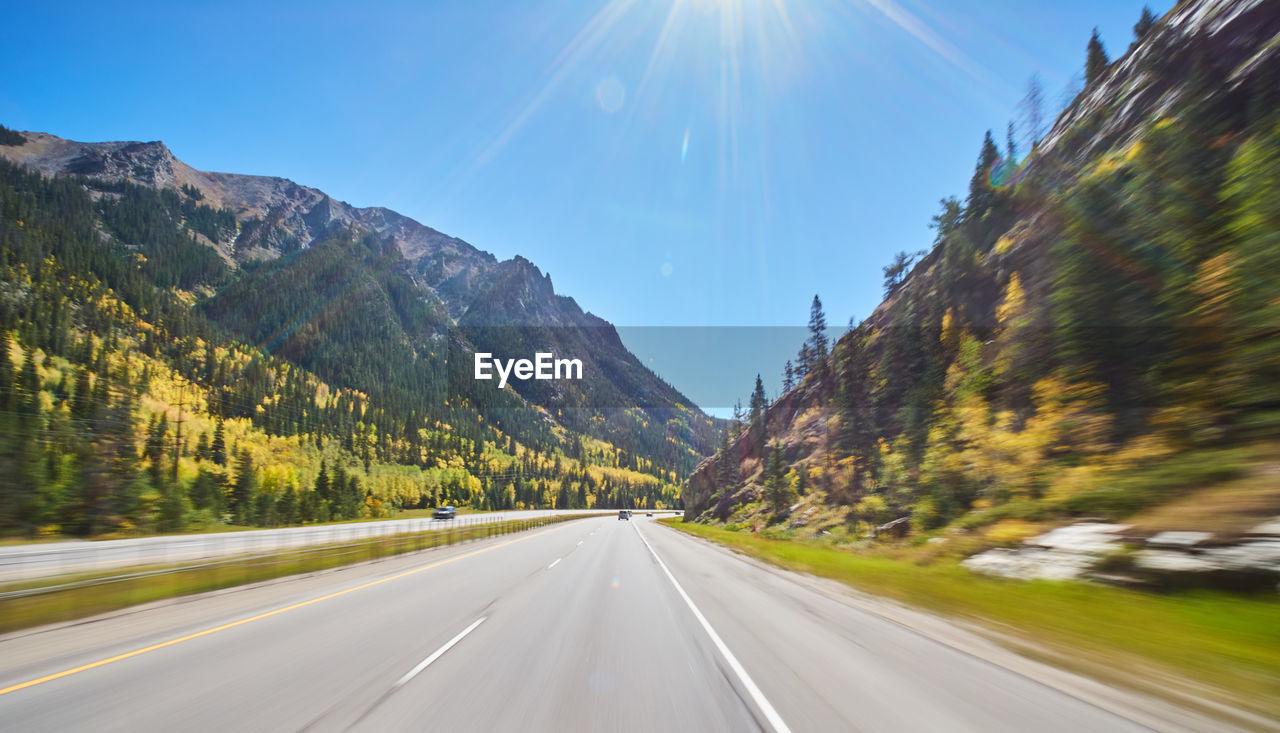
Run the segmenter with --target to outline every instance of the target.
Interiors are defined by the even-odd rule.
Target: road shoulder
[[[712,552],[780,578],[848,607],[867,613],[959,652],[996,666],[1148,728],[1165,731],[1240,730],[1280,730],[1274,721],[1204,699],[1191,700],[1197,707],[1219,713],[1210,717],[1202,713],[1141,692],[1116,688],[1072,671],[1041,661],[1053,659],[1053,655],[1016,635],[967,621],[948,618],[854,589],[838,581],[785,569],[711,541],[704,540],[665,526],[654,526],[654,532],[680,545],[683,552]]]

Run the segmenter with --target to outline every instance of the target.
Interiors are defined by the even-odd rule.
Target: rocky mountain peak
[[[40,132],[23,132],[27,144],[5,148],[4,155],[49,175],[67,174],[88,176],[108,182],[129,181],[143,185],[176,188],[190,181],[191,169],[177,159],[166,145],[159,141],[144,142],[128,141],[93,143],[78,143]]]

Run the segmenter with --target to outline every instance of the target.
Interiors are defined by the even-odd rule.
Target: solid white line
[[[558,558],[550,564],[547,569],[549,570],[549,569],[553,568],[560,562],[562,558]]]
[[[712,641],[766,718],[776,733],[790,733],[790,729],[756,684],[709,623],[638,528],[638,525],[633,525],[641,539],[661,568],[690,609]]]
[[[481,617],[464,629],[399,679],[393,687],[397,688],[405,684],[445,653],[486,620],[486,617]]]

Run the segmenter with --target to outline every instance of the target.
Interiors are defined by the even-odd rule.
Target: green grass
[[[584,515],[558,515],[532,519],[389,536],[340,544],[317,546],[261,555],[237,557],[198,565],[117,569],[110,572],[15,583],[0,587],[0,593],[33,590],[40,592],[14,597],[0,597],[0,633],[56,622],[86,617],[144,603],[262,581],[291,575],[314,572],[444,545],[506,534],[578,518]]]
[[[1173,688],[1194,692],[1280,720],[1280,597],[1198,592],[1157,595],[1080,582],[1014,581],[975,575],[953,561],[921,565],[880,557],[866,557],[801,541],[769,539],[706,525],[661,519],[664,524],[784,568],[840,581],[849,586],[937,612],[974,621],[1034,644],[1039,653],[1062,665],[1110,681],[1174,697]]]

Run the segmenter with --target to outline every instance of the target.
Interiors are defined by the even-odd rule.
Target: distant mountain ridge
[[[679,438],[704,455],[712,449],[711,422],[688,399],[651,372],[627,350],[610,323],[580,308],[572,298],[556,293],[549,277],[523,256],[501,261],[491,254],[384,207],[359,208],[286,178],[200,171],[184,163],[162,142],[77,142],[46,133],[22,131],[26,144],[0,147],[0,155],[49,176],[81,176],[107,187],[125,182],[181,192],[183,196],[235,214],[236,232],[200,240],[217,250],[225,261],[247,273],[207,298],[210,316],[252,342],[283,350],[326,377],[350,373],[349,365],[382,362],[370,371],[406,385],[435,383],[443,400],[456,393],[480,405],[486,401],[461,380],[460,365],[454,365],[447,391],[439,382],[446,372],[437,364],[430,375],[407,376],[400,372],[405,361],[430,361],[460,346],[455,356],[484,349],[510,357],[532,357],[534,348],[584,360],[586,378],[581,384],[526,382],[512,385],[524,399],[557,414],[561,424],[608,439],[633,428],[637,421],[598,416],[599,409],[639,408],[684,414]],[[393,341],[384,347],[372,342],[356,346],[348,324],[344,349],[323,351],[332,371],[304,360],[317,352],[302,341],[315,333],[303,324],[318,308],[330,314],[330,328],[343,307],[372,319],[389,319],[369,329]],[[337,304],[307,301],[325,290],[324,284],[306,279],[369,265],[368,253],[354,244],[363,233],[376,238],[380,273],[365,272]],[[267,313],[257,306],[265,288],[287,288],[290,298],[271,301],[289,312]],[[352,253],[347,261],[319,262],[318,247],[334,243]],[[399,262],[391,266],[383,257],[386,244],[397,250]],[[300,279],[286,272],[292,267],[308,274]],[[349,257],[330,248],[322,257]],[[374,388],[347,380],[346,386],[357,389]],[[505,408],[512,405],[505,397],[497,401]]]
[[[345,226],[355,225],[392,240],[415,268],[422,283],[440,295],[454,317],[462,316],[482,287],[480,276],[499,264],[493,255],[384,207],[358,208],[286,178],[200,171],[183,162],[162,142],[77,142],[41,132],[22,132],[28,143],[22,146],[0,148],[0,155],[48,175],[81,175],[107,182],[127,181],[153,187],[179,189],[186,185],[198,190],[208,204],[232,211],[241,222],[263,222],[269,226],[245,226],[234,240],[213,243],[227,255],[239,260],[271,259],[289,251],[305,248]]]

